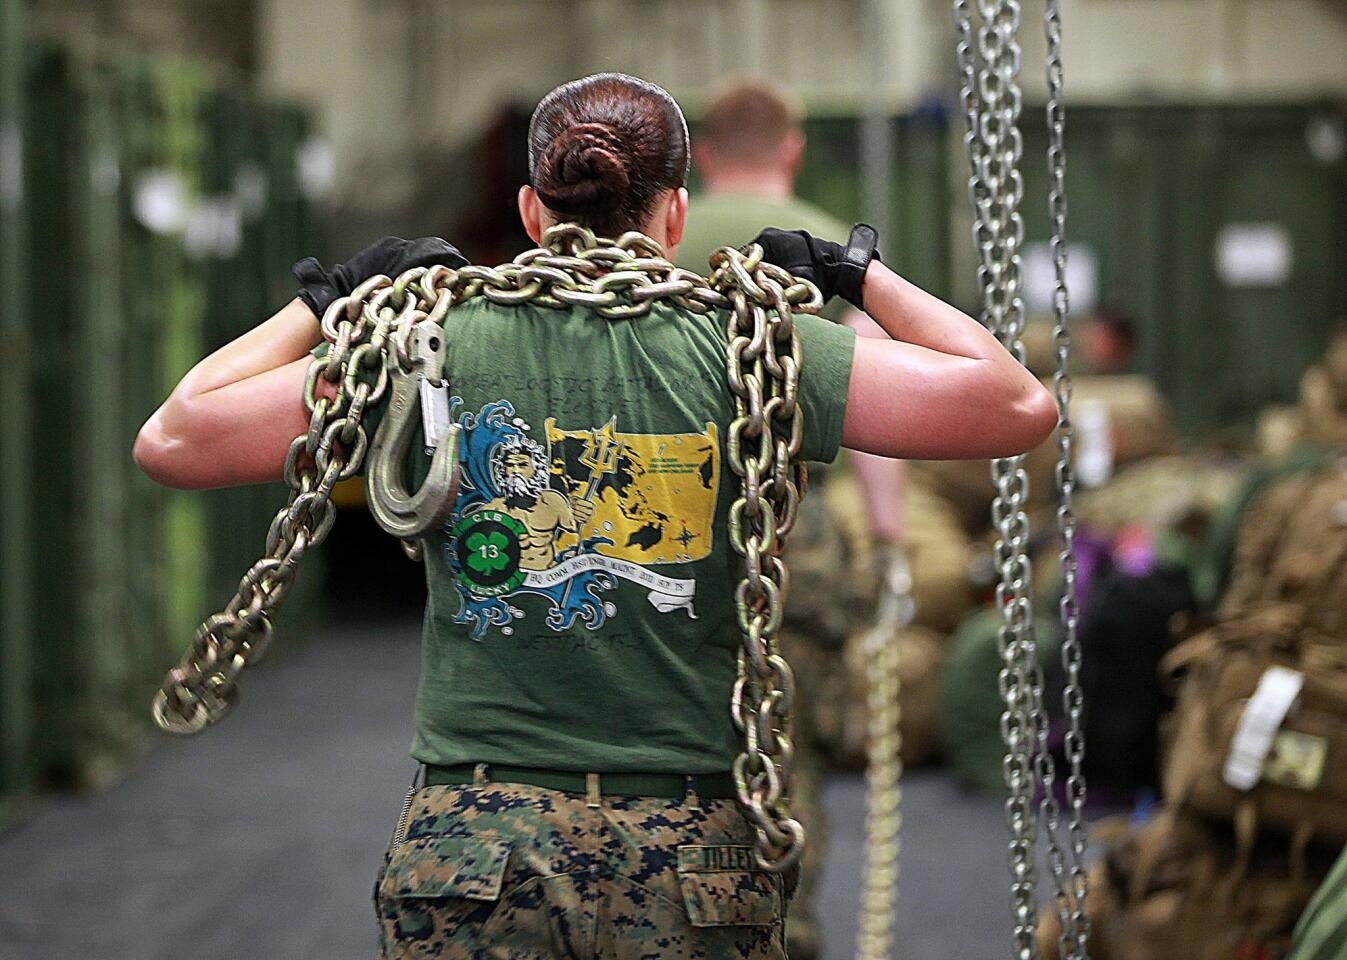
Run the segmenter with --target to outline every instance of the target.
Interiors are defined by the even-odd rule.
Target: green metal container
[[[0,601],[5,636],[0,645],[0,800],[40,786],[94,786],[120,774],[148,743],[150,698],[165,670],[182,654],[198,621],[227,600],[243,572],[259,555],[271,517],[285,499],[280,485],[201,494],[165,490],[145,478],[130,460],[135,433],[180,377],[203,355],[260,322],[292,296],[287,267],[312,249],[308,209],[294,187],[297,144],[304,134],[304,116],[218,83],[192,63],[81,55],[50,47],[33,50],[23,88],[30,128],[42,133],[25,141],[27,224],[4,211],[0,267],[4,277],[42,276],[29,310],[0,313],[7,352],[35,331],[30,364],[7,358],[5,390],[31,372],[31,431],[14,415],[0,425],[0,463],[4,463],[5,576]],[[309,573],[310,586],[287,602],[287,638],[295,639],[318,578]],[[29,407],[7,401],[6,410],[27,414]]]
[[[1070,243],[1082,245],[1098,263],[1099,297],[1136,314],[1142,339],[1138,367],[1155,378],[1173,405],[1179,427],[1187,433],[1251,424],[1257,411],[1267,403],[1293,401],[1303,369],[1320,357],[1334,327],[1344,319],[1347,296],[1347,165],[1340,142],[1347,109],[1339,102],[1245,106],[1074,107],[1068,110],[1067,141]],[[1045,138],[1042,110],[1025,108],[1025,215],[1028,243],[1047,241]]]
[[[31,620],[33,572],[29,550],[34,528],[31,521],[32,417],[30,391],[32,343],[27,306],[26,196],[23,165],[25,116],[22,0],[0,0],[0,286],[5,306],[0,312],[0,408],[0,487],[6,500],[0,512],[0,825],[10,817],[9,810],[29,793],[33,770],[31,745],[34,719],[31,708],[32,660],[28,633]]]

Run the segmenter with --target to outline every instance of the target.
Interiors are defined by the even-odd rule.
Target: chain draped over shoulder
[[[802,350],[794,313],[816,313],[822,305],[817,287],[762,259],[761,247],[722,248],[711,256],[709,278],[673,266],[658,243],[636,231],[608,241],[575,224],[559,224],[545,232],[542,245],[501,266],[416,267],[395,278],[376,276],[330,306],[319,324],[329,352],[311,362],[303,398],[311,417],[308,432],[292,441],[283,471],[291,496],[270,525],[264,556],[246,573],[229,605],[200,624],[182,661],[168,673],[151,707],[155,722],[168,733],[195,734],[224,716],[238,700],[240,673],[263,655],[272,635],[271,618],[292,585],[300,558],[329,534],[337,515],[330,497],[336,482],[357,475],[371,446],[362,417],[388,394],[390,381],[425,368],[427,354],[415,347],[428,323],[436,334],[453,335],[443,327],[452,307],[479,296],[504,305],[527,303],[550,308],[582,307],[612,321],[641,317],[659,300],[696,313],[726,312],[727,380],[736,413],[726,432],[726,458],[741,484],[728,519],[730,545],[744,560],[744,573],[735,590],[737,619],[743,639],[730,714],[745,743],[732,768],[739,801],[756,832],[758,865],[777,872],[796,863],[804,850],[804,829],[789,813],[789,794],[794,680],[776,644],[790,577],[781,554],[806,488],[806,472],[798,458],[804,434],[804,412],[797,402]],[[393,413],[374,440],[377,447]]]

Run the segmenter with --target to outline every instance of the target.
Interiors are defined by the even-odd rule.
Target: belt
[[[612,773],[579,773],[549,769],[479,764],[462,764],[447,766],[427,764],[424,769],[426,786],[495,783],[516,783],[576,794],[679,799],[691,793],[702,799],[730,799],[736,796],[733,776],[728,772],[695,775]]]

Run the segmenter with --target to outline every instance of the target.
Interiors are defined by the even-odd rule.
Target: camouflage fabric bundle
[[[1097,823],[1092,834],[1104,853],[1103,860],[1092,869],[1086,910],[1091,922],[1090,955],[1093,960],[1267,960],[1285,956],[1293,927],[1328,865],[1320,851],[1299,851],[1275,842],[1244,851],[1229,831],[1196,818],[1161,809],[1145,826],[1134,827],[1123,817]],[[1056,911],[1049,905],[1041,914],[1038,930],[1041,956],[1055,956],[1059,929]]]
[[[1103,487],[1082,492],[1076,499],[1077,522],[1097,533],[1114,535],[1130,526],[1141,525],[1156,533],[1171,531],[1189,532],[1196,537],[1202,536],[1214,518],[1235,495],[1245,473],[1244,465],[1227,457],[1197,454],[1174,454],[1155,457],[1122,469]]]
[[[1227,620],[1272,604],[1292,604],[1304,612],[1305,625],[1347,644],[1347,455],[1317,471],[1284,479],[1260,498],[1242,528],[1232,576],[1221,604],[1221,616]]]
[[[1169,733],[1164,778],[1165,797],[1175,805],[1231,821],[1246,816],[1253,827],[1347,843],[1347,659],[1339,645],[1308,633],[1294,612],[1284,608],[1225,622],[1174,650],[1168,663],[1189,668],[1175,710],[1164,727]],[[1256,784],[1246,791],[1229,785],[1223,772],[1243,714],[1267,670],[1275,665],[1304,673],[1304,684],[1296,702],[1278,728]]]

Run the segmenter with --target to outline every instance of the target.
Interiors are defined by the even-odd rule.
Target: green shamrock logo
[[[477,510],[460,518],[451,531],[454,542],[453,552],[461,583],[475,596],[499,596],[515,590],[528,576],[520,564],[520,543],[527,533],[523,522],[501,511]]]
[[[469,536],[465,544],[467,551],[465,559],[468,566],[482,575],[488,575],[507,566],[510,561],[507,553],[508,539],[502,532],[494,530],[489,532],[478,531]]]

